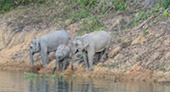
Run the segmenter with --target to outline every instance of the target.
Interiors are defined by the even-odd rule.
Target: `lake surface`
[[[10,72],[0,71],[0,92],[170,92],[170,86],[169,84],[165,85],[156,83],[138,82],[117,82],[105,80],[101,80],[89,79],[87,80],[79,78],[77,79],[78,78],[67,80],[62,78],[58,79],[52,79],[50,76],[49,78],[44,75],[44,76],[36,78],[27,78],[25,77],[23,72]]]

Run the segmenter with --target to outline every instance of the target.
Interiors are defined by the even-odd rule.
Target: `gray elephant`
[[[51,52],[56,51],[58,46],[62,44],[67,45],[68,45],[69,42],[71,38],[69,34],[64,30],[56,30],[58,31],[51,32],[43,36],[38,39],[33,39],[30,45],[30,56],[32,65],[34,66],[34,62],[33,55],[36,53],[40,52],[43,63],[43,66],[46,67],[48,62],[48,57],[47,57],[49,52]]]
[[[107,56],[108,52],[111,42],[111,35],[106,32],[107,31],[96,31],[88,34],[82,35],[84,36],[79,36],[75,37],[73,42],[72,45],[72,53],[74,56],[73,55],[72,65],[71,65],[73,70],[73,64],[75,56],[75,55],[77,52],[81,52],[83,54],[83,58],[86,66],[86,70],[93,70],[93,58],[95,54],[95,53],[99,52],[103,52],[102,53],[100,60],[104,62],[104,57]]]
[[[57,48],[55,56],[56,58],[56,63],[54,68],[53,73],[54,74],[57,68],[57,65],[59,65],[59,69],[60,71],[64,71],[66,67],[67,62],[70,55],[70,50],[68,46],[64,45],[61,45]]]

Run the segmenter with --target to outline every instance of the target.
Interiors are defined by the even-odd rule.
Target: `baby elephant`
[[[60,71],[64,71],[66,67],[67,61],[69,57],[70,53],[70,50],[68,46],[64,45],[61,45],[57,48],[55,56],[56,58],[56,62],[53,72],[54,74],[57,68],[57,65],[59,65],[59,69]]]

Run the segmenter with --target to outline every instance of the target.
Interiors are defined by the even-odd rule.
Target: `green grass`
[[[91,17],[82,21],[82,26],[83,24],[84,28],[80,29],[77,33],[76,35],[80,35],[78,36],[85,34],[83,33],[87,33],[100,30],[103,29],[105,29],[100,21],[99,17],[95,16]]]
[[[63,78],[64,77],[64,73],[62,73],[58,75],[59,78]]]
[[[33,4],[38,4],[49,3],[53,3],[57,0],[0,0],[0,11],[3,12],[10,11],[8,10],[14,9],[19,6]]]
[[[163,17],[166,18],[170,17],[170,13],[169,13],[166,11],[163,12]]]
[[[143,21],[147,19],[148,17],[146,12],[142,11],[138,12],[135,14],[135,16],[134,20],[131,26],[133,27],[139,24]]]
[[[82,10],[81,12],[77,13],[74,15],[73,15],[71,19],[72,23],[76,22],[80,20],[89,16],[89,15],[92,11],[88,9],[84,9],[86,10]]]
[[[37,76],[38,75],[34,73],[30,73],[24,72],[24,75],[28,78],[32,78]]]
[[[56,79],[56,74],[52,74],[51,77],[52,79]]]
[[[74,75],[72,75],[72,79],[73,79],[77,76]]]
[[[126,0],[112,0],[117,11],[118,10],[125,10],[126,8]]]
[[[161,0],[161,4],[160,2],[161,6],[162,7],[166,9],[169,7],[170,7],[170,0]]]
[[[43,78],[41,77],[50,78],[50,75],[48,74],[38,74],[32,73],[24,72],[24,76],[28,79],[33,79],[37,77]],[[56,79],[57,74],[56,76],[56,74],[52,74],[51,77],[52,79]],[[62,75],[59,75],[59,77],[64,76],[64,74],[60,74]]]
[[[144,36],[145,35],[149,34],[149,30],[145,30],[144,32]]]

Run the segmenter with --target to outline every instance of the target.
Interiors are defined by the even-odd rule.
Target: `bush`
[[[138,24],[142,21],[143,21],[148,18],[147,14],[145,12],[141,11],[141,12],[136,13],[134,21],[132,24],[132,27],[136,26]]]
[[[88,17],[88,16],[91,12],[91,10],[85,9],[87,10],[82,10],[81,12],[74,15],[73,15],[72,19],[72,23],[79,21],[80,19]]]
[[[114,5],[117,11],[118,10],[125,10],[126,6],[125,3],[126,5],[126,0],[113,0]]]
[[[170,8],[170,0],[162,0],[161,2],[161,6],[165,8],[166,10],[169,6]]]
[[[55,0],[0,0],[0,11],[3,11],[4,12],[9,10],[13,8],[15,8],[21,5],[27,5],[31,3],[36,4],[41,4],[45,2],[52,2]]]
[[[166,18],[170,17],[170,13],[169,13],[166,11],[163,12],[163,17]]]
[[[83,20],[82,22],[82,25],[84,25],[84,28],[80,29],[77,33],[77,35],[81,35],[85,33],[86,32],[91,32],[102,29],[103,27],[100,21],[99,22],[99,18],[96,16],[92,17],[87,20]]]
[[[81,8],[84,8],[88,6],[92,6],[91,7],[95,5],[97,1],[98,0],[78,0],[78,2]]]

